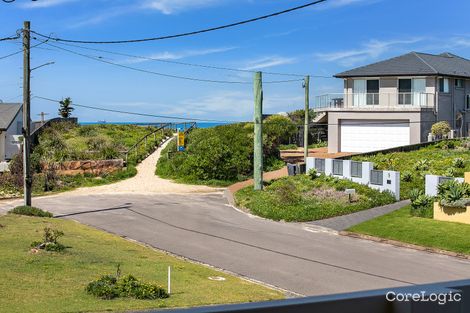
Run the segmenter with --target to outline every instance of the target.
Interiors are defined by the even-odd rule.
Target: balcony
[[[377,109],[401,110],[427,108],[434,108],[435,102],[435,93],[429,93],[409,92],[405,93],[387,93],[382,92],[378,93],[345,93],[327,94],[315,97],[314,109],[318,111],[332,110],[351,109],[365,110],[370,109],[374,110]]]

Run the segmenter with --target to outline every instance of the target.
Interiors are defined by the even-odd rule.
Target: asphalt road
[[[53,212],[63,218],[72,219],[107,231],[134,239],[160,249],[201,262],[304,295],[318,295],[389,287],[470,278],[470,262],[454,258],[341,236],[307,224],[293,224],[279,223],[250,216],[229,207],[222,194],[161,195],[93,195],[89,196],[64,194],[34,200],[34,205]],[[4,210],[18,203],[0,204],[0,209]]]

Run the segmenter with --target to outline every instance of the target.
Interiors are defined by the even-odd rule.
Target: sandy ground
[[[67,195],[81,195],[104,194],[164,194],[187,193],[205,193],[221,191],[224,190],[200,185],[188,185],[175,183],[169,180],[163,179],[155,175],[156,165],[162,151],[170,141],[167,141],[152,154],[138,165],[137,168],[138,173],[135,177],[122,181],[113,184],[93,187],[89,187],[81,188],[68,192]]]

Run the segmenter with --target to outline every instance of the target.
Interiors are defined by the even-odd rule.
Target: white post
[[[171,268],[172,267],[168,266],[168,294],[171,294]]]

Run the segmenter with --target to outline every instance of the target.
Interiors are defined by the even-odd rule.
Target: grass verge
[[[400,241],[407,243],[450,251],[470,255],[470,242],[468,239],[470,236],[470,225],[449,222],[439,221],[427,218],[414,217],[410,215],[411,205],[388,214],[365,222],[352,227],[347,231],[378,237]]]
[[[9,215],[0,217],[0,273],[0,312],[48,312],[94,312],[140,310],[155,308],[187,307],[214,304],[247,302],[284,298],[281,293],[197,264],[191,263],[125,240],[119,237],[83,225],[72,221]],[[172,266],[172,294],[170,298],[162,300],[144,300],[128,299],[102,300],[86,294],[85,287],[88,283],[103,274],[114,274],[118,262],[124,275],[131,274],[140,279],[166,286],[167,266]],[[33,254],[29,252],[31,242],[41,238],[43,228],[47,226],[62,230],[65,234],[60,240],[68,249],[61,253],[43,252]],[[226,281],[212,281],[207,278],[214,276],[223,276]]]
[[[237,205],[248,210],[257,215],[274,220],[284,220],[290,222],[312,221],[351,213],[391,203],[395,202],[394,196],[387,192],[383,192],[349,181],[323,175],[312,180],[307,174],[282,178],[268,183],[263,191],[254,191],[252,186],[244,188],[235,193],[235,200]],[[350,201],[348,195],[344,191],[352,188],[357,191]]]

